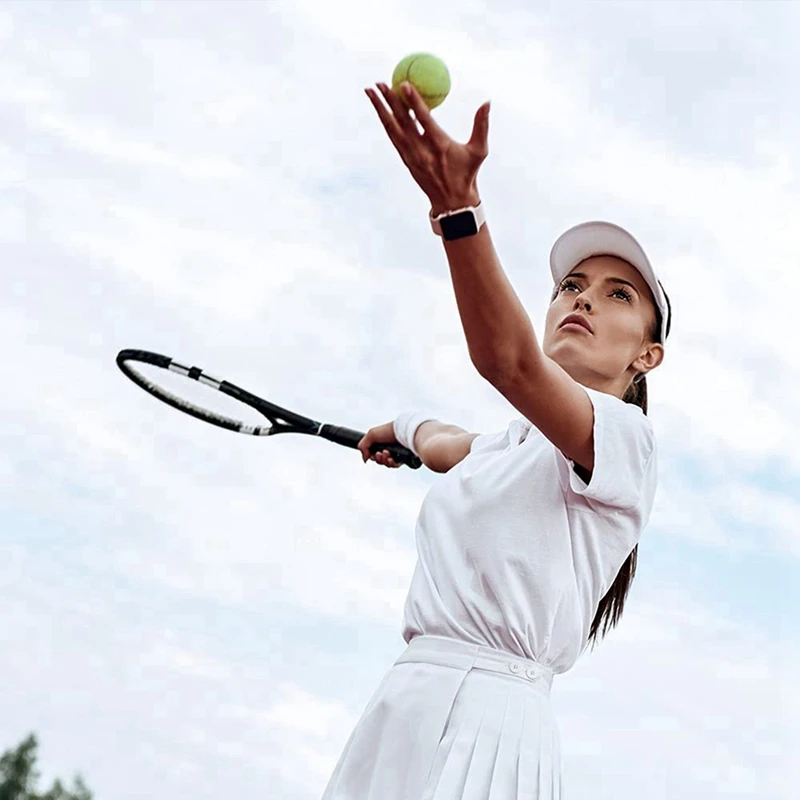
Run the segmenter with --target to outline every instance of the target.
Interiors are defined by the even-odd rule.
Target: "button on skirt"
[[[347,742],[323,796],[323,800],[561,800],[559,737],[550,702],[552,671],[541,664],[490,648],[441,637],[419,636],[413,639],[381,681]]]

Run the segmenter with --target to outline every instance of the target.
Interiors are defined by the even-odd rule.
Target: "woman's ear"
[[[632,363],[637,372],[644,373],[650,372],[661,364],[664,358],[665,352],[664,346],[659,343],[649,343],[647,349]]]

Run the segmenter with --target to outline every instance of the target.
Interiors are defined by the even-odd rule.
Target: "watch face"
[[[440,224],[443,238],[448,241],[475,235],[478,231],[478,227],[473,212],[469,211],[465,211],[440,219]]]

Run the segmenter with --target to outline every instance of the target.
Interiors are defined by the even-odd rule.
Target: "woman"
[[[567,671],[585,649],[618,621],[635,569],[637,543],[650,514],[656,486],[656,448],[647,413],[646,374],[661,364],[670,323],[670,305],[643,250],[628,232],[607,223],[586,223],[564,233],[549,256],[555,285],[541,347],[528,317],[501,269],[485,223],[475,177],[488,152],[488,103],[478,109],[470,142],[458,145],[437,125],[413,88],[404,83],[406,103],[383,83],[367,93],[399,154],[431,202],[431,223],[444,243],[469,352],[476,369],[523,415],[501,433],[478,435],[413,412],[370,430],[359,445],[363,457],[392,468],[398,466],[385,450],[371,456],[371,444],[399,442],[415,451],[429,468],[444,475],[424,498],[416,529],[418,561],[405,607],[403,635],[408,645],[375,692],[351,736],[328,785],[323,800],[528,800],[561,797],[559,736],[548,699],[553,674]]]

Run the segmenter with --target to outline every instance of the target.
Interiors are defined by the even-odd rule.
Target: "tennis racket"
[[[117,355],[116,362],[122,372],[138,386],[156,398],[178,410],[204,421],[231,431],[253,436],[270,436],[282,433],[297,433],[317,436],[340,445],[356,449],[364,433],[344,427],[321,423],[271,403],[227,381],[214,378],[199,368],[186,366],[165,355],[138,349],[123,349]],[[222,414],[214,408],[214,392],[220,393],[255,410],[268,419],[268,423],[256,425]],[[408,449],[396,443],[384,444],[374,443],[369,450],[373,453],[386,449],[396,462],[418,470],[423,462]],[[203,394],[203,406],[188,398],[197,392],[187,382],[193,381],[212,391]],[[166,388],[177,382],[167,378],[168,372],[187,380],[177,381],[181,388],[176,391]]]

